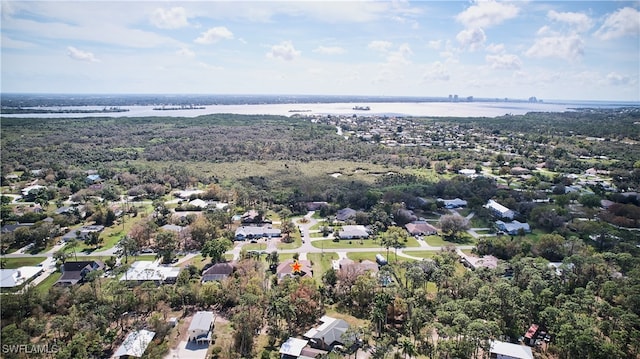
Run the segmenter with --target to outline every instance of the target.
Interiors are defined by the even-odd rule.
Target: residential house
[[[30,185],[32,186],[28,186],[22,189],[21,192],[23,196],[27,196],[29,193],[30,192],[34,190],[46,189],[46,187],[45,186],[37,185]]]
[[[338,237],[341,239],[354,239],[369,238],[369,233],[365,226],[361,225],[344,225],[338,233]]]
[[[78,283],[83,281],[87,274],[91,272],[96,270],[100,270],[104,268],[104,264],[100,261],[66,261],[61,267],[62,275],[54,285],[74,285]]]
[[[197,207],[203,209],[207,208],[209,204],[205,201],[201,199],[195,199],[191,201],[190,200],[189,205],[193,207]]]
[[[0,269],[0,288],[12,288],[20,286],[29,281],[41,273],[44,267],[34,266],[24,266],[14,269]]]
[[[467,267],[473,270],[482,267],[493,269],[497,268],[498,259],[491,255],[487,255],[480,257],[473,256],[465,254],[461,251],[457,251],[460,257],[460,262]]]
[[[516,220],[509,222],[504,222],[498,219],[495,223],[498,230],[510,235],[518,235],[521,231],[524,233],[530,233],[531,231],[530,227],[528,223],[522,223]]]
[[[349,208],[343,208],[345,209],[341,209],[336,212],[336,220],[342,222],[349,221],[347,220],[355,219],[356,214],[356,210]]]
[[[252,209],[242,214],[240,220],[242,225],[246,226],[247,225],[256,225],[261,226],[267,223],[271,223],[271,221],[267,219],[260,215],[261,214],[257,211]]]
[[[17,223],[15,224],[8,224],[1,227],[0,232],[3,234],[13,233],[16,229],[21,228],[28,228],[34,225],[34,223]]]
[[[89,237],[90,233],[95,233],[95,232],[99,233],[103,231],[105,227],[101,225],[90,225],[86,226],[83,226],[77,229],[73,229],[62,237],[62,240],[66,242],[71,239],[76,239],[85,240]]]
[[[457,172],[460,174],[468,177],[473,178],[477,177],[477,173],[476,173],[475,169],[461,169]]]
[[[437,200],[438,202],[442,202],[444,203],[444,207],[448,209],[453,209],[465,207],[467,206],[468,202],[459,198],[458,198],[447,200],[439,198]]]
[[[308,211],[315,211],[319,210],[323,207],[328,207],[329,205],[327,202],[323,201],[317,201],[315,202],[307,202],[306,205]]]
[[[375,275],[379,269],[378,264],[374,262],[369,260],[355,261],[348,258],[344,258],[339,260],[334,260],[332,263],[333,268],[337,271],[354,271],[358,273],[362,273],[369,272]]]
[[[281,356],[281,359],[291,359],[300,358],[302,354],[303,349],[307,346],[308,342],[309,341],[301,339],[295,338],[291,338],[291,336],[288,340],[281,345],[279,352]]]
[[[140,330],[133,332],[129,333],[123,342],[113,355],[114,358],[126,358],[135,357],[137,358],[142,357],[148,346],[151,342],[155,336],[155,332],[150,331],[146,330]]]
[[[539,325],[535,324],[531,324],[527,331],[524,335],[524,343],[532,347],[535,346],[535,342],[536,342],[539,330]]]
[[[201,277],[201,281],[202,283],[214,281],[221,281],[227,278],[233,273],[234,269],[234,264],[227,262],[222,263],[217,263],[204,270]]]
[[[485,207],[491,211],[494,216],[501,218],[505,218],[513,220],[514,216],[515,216],[515,212],[493,200],[489,200],[485,206]]]
[[[174,283],[176,280],[181,270],[181,267],[173,267],[160,265],[155,262],[147,261],[136,261],[131,266],[127,272],[119,279],[122,281],[126,281],[142,283],[143,282],[152,281],[157,284]]]
[[[175,197],[181,198],[186,200],[191,198],[192,196],[196,196],[200,194],[204,193],[204,190],[191,189],[189,190],[180,190],[173,193]]]
[[[87,176],[85,180],[87,184],[93,184],[101,181],[102,180],[99,174],[91,174]]]
[[[490,344],[490,358],[495,359],[534,359],[533,354],[531,348],[527,346],[521,345],[498,341],[493,340]]]
[[[212,339],[212,335],[214,320],[214,313],[211,311],[197,311],[193,317],[188,330],[189,337],[188,340],[191,341],[195,341],[199,343],[204,342],[210,343]]]
[[[317,349],[331,351],[335,345],[342,345],[346,342],[345,334],[349,328],[349,324],[343,320],[330,317],[326,315],[320,318],[320,325],[307,331],[303,336],[309,340],[308,342],[311,347]]]
[[[235,234],[235,240],[242,241],[249,239],[264,237],[268,237],[273,238],[281,236],[281,230],[273,228],[269,225],[259,227],[255,226],[241,226],[236,229]]]
[[[293,259],[289,259],[277,265],[276,274],[278,280],[282,280],[285,276],[295,276],[293,269],[293,265],[295,261]],[[312,278],[313,274],[312,266],[309,260],[299,260],[298,262],[301,266],[299,276],[304,277]]]
[[[414,236],[432,235],[437,234],[437,229],[433,226],[425,221],[415,221],[406,224],[405,227],[410,234]]]

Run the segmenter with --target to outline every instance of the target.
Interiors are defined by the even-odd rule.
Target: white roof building
[[[120,279],[122,281],[152,281],[160,283],[174,282],[182,269],[179,267],[174,267],[158,265],[156,262],[144,261],[137,261],[132,264],[130,268]]]
[[[364,225],[344,225],[340,231],[339,231],[338,235],[341,239],[364,238],[369,238],[369,233]]]
[[[282,344],[279,353],[284,356],[288,356],[299,357],[303,349],[308,343],[309,341],[296,338],[290,338],[286,342]]]
[[[114,354],[114,358],[119,358],[124,356],[129,357],[142,357],[148,346],[155,336],[155,332],[144,330],[129,333],[121,345]]]
[[[534,358],[530,347],[523,345],[514,344],[498,341],[491,341],[490,354],[494,355],[495,353],[497,359],[532,359]]]
[[[192,319],[192,320],[188,329],[189,336],[189,340],[200,340],[211,341],[211,330],[213,325],[214,319],[214,313],[211,311],[197,311]]]
[[[513,211],[506,207],[500,204],[493,200],[489,200],[485,206],[487,208],[493,212],[494,214],[503,218],[513,219],[515,215],[514,211]]]
[[[25,266],[15,269],[0,269],[0,288],[11,288],[19,286],[23,284],[40,273],[43,269],[43,267],[35,266]]]
[[[195,199],[191,201],[190,200],[189,205],[196,207],[202,208],[206,208],[208,207],[208,203],[205,201],[201,199]]]

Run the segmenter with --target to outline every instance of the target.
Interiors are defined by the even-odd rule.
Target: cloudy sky
[[[370,95],[393,96],[459,96],[558,99],[640,101],[640,1],[515,1],[304,1],[286,2],[264,1],[142,1],[134,2],[96,1],[2,1],[1,24],[1,92],[81,93],[302,94]]]

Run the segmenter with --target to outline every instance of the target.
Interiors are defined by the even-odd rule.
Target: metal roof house
[[[498,341],[491,341],[490,354],[490,358],[503,359],[532,359],[534,358],[530,347],[527,346]]]
[[[345,333],[349,328],[349,324],[344,320],[331,317],[325,315],[320,318],[321,325],[306,332],[303,336],[309,339],[309,344],[314,348],[325,350],[331,350],[336,345],[344,344],[344,339],[343,337]]]
[[[114,358],[142,357],[148,346],[155,336],[155,332],[150,331],[146,330],[142,330],[129,333],[121,345],[114,354]]]
[[[189,337],[189,341],[206,342],[211,342],[212,336],[211,337],[215,317],[213,311],[197,311],[192,319],[192,320],[188,329]]]
[[[500,204],[493,200],[489,200],[485,206],[488,209],[496,216],[502,218],[513,219],[515,215],[514,211]]]

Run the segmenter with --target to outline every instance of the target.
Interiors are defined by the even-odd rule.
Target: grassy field
[[[464,238],[465,240],[458,242],[452,242],[446,241],[443,237],[436,235],[426,236],[425,235],[424,240],[431,246],[441,247],[451,245],[455,246],[456,245],[471,245],[476,243],[475,239],[469,236]]]
[[[1,259],[5,263],[3,268],[8,269],[15,269],[24,266],[36,266],[42,262],[47,258],[45,257],[31,257],[9,258],[5,258],[7,257]]]
[[[432,258],[439,252],[437,251],[407,251],[406,254],[409,255],[416,257],[425,258]],[[390,256],[391,258],[391,253]]]
[[[277,246],[278,249],[294,249],[299,248],[302,244],[301,238],[300,238],[299,234],[295,234],[297,235],[293,235],[294,241],[295,242],[289,243],[283,243],[280,241],[278,241]]]
[[[325,240],[317,240],[312,242],[312,245],[317,248],[330,249],[337,249],[360,248],[376,248],[380,247],[379,243],[371,239],[367,239],[361,240],[357,239],[349,240],[342,240],[335,242],[329,238]]]
[[[336,260],[339,258],[337,253],[331,252],[327,252],[323,253],[309,253],[306,258],[311,261],[313,265],[314,278],[319,285],[322,281],[322,275],[328,270],[332,267],[332,260]]]
[[[245,249],[248,251],[252,250],[255,251],[259,251],[266,250],[267,246],[267,244],[265,243],[248,243],[243,246],[243,249]]]
[[[59,278],[63,275],[59,272],[54,272],[41,282],[35,287],[36,291],[42,295],[47,294],[48,292]]]

